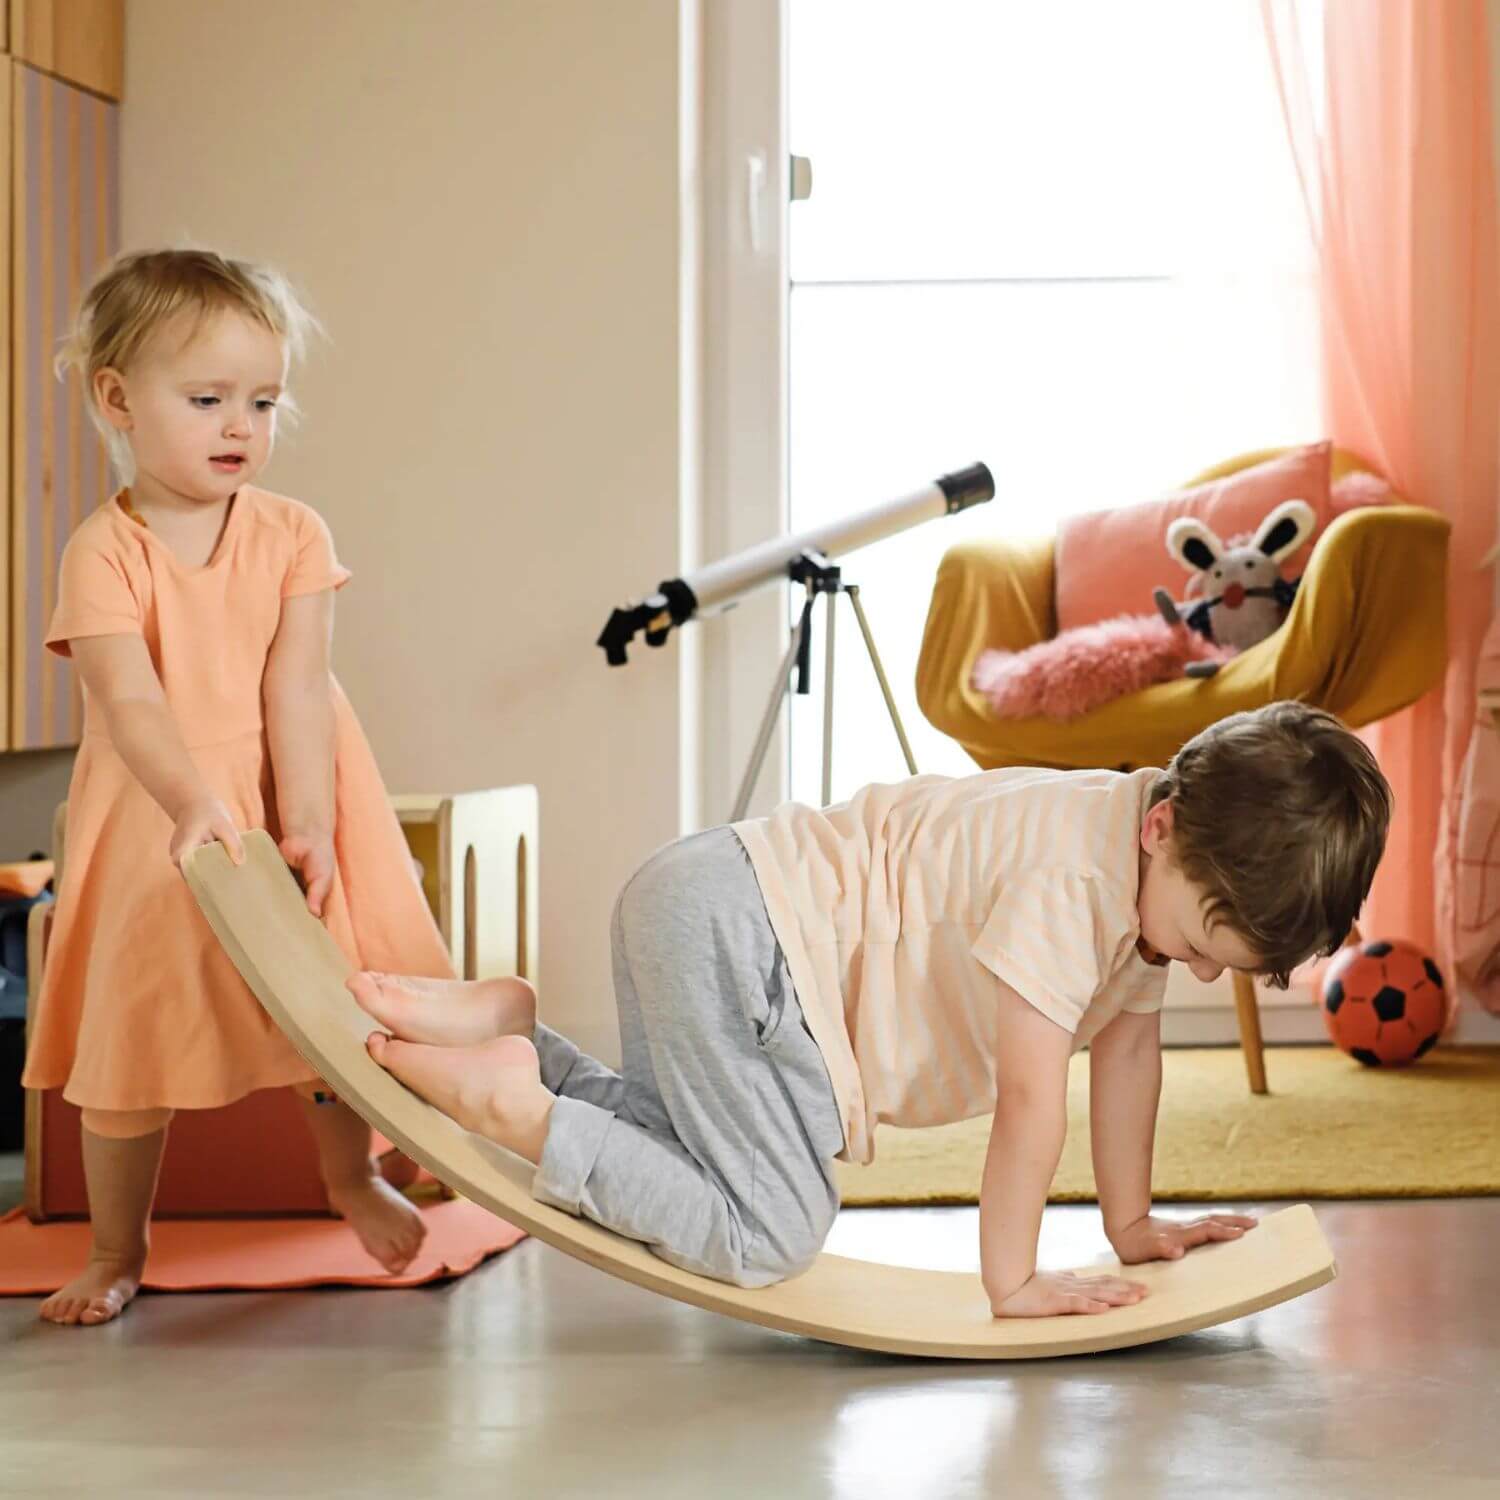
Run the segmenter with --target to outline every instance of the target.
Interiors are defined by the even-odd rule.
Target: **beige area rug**
[[[1154,1198],[1179,1201],[1293,1198],[1441,1197],[1500,1194],[1500,1047],[1439,1048],[1407,1069],[1367,1069],[1330,1046],[1268,1048],[1267,1071],[1272,1094],[1257,1097],[1249,1093],[1242,1055],[1237,1048],[1166,1050],[1153,1175]],[[988,1117],[912,1132],[881,1126],[872,1165],[837,1167],[845,1206],[976,1203],[990,1124]],[[1051,1195],[1052,1202],[1087,1202],[1097,1198],[1089,1156],[1088,1056],[1074,1059],[1069,1083],[1069,1133]]]

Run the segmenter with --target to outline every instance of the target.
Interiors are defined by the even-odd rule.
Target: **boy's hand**
[[[1111,1244],[1123,1265],[1159,1259],[1178,1260],[1190,1249],[1208,1242],[1236,1239],[1258,1222],[1252,1217],[1233,1214],[1214,1214],[1187,1221],[1176,1221],[1147,1215],[1109,1236]]]
[[[193,850],[216,841],[223,843],[232,862],[237,865],[243,862],[243,849],[233,817],[223,802],[210,796],[187,804],[177,819],[169,845],[169,855],[174,865],[180,870],[183,859]]]
[[[997,1303],[991,1304],[994,1317],[1041,1317],[1105,1312],[1114,1306],[1135,1304],[1148,1294],[1142,1284],[1110,1276],[1085,1276],[1069,1272],[1052,1273],[1037,1271],[1019,1288]]]
[[[311,913],[321,919],[325,902],[333,882],[336,866],[333,840],[329,834],[319,832],[303,833],[294,831],[286,833],[279,846],[279,851],[289,866],[300,875]]]

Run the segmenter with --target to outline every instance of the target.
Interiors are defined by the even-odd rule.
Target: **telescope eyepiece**
[[[690,587],[681,578],[662,581],[657,592],[641,602],[614,609],[595,643],[605,651],[607,663],[613,667],[627,663],[626,647],[638,633],[643,633],[648,646],[659,647],[665,643],[672,628],[690,619],[697,610],[697,599]]]

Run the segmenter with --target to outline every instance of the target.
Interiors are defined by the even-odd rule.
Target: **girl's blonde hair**
[[[154,334],[184,312],[192,318],[189,342],[207,318],[222,311],[234,311],[267,329],[284,343],[293,362],[302,357],[309,337],[321,329],[283,274],[262,264],[228,258],[207,249],[133,251],[116,258],[100,275],[84,296],[75,326],[56,355],[55,368],[60,379],[76,369],[82,377],[90,411],[109,448],[112,461],[126,483],[133,477],[131,455],[125,437],[105,422],[94,401],[94,376],[102,369],[127,370]],[[295,402],[284,394],[279,405],[283,416],[296,416]]]

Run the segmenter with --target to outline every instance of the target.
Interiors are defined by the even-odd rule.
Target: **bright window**
[[[840,560],[861,594],[921,770],[964,775],[973,763],[920,717],[911,684],[933,578],[942,551],[966,536],[1000,532],[1046,533],[1066,514],[1146,498],[1237,452],[1318,435],[1315,286],[1304,213],[1255,0],[1002,4],[989,0],[789,0],[790,148],[813,161],[813,197],[792,207],[790,227],[790,525],[794,532],[870,505],[980,458],[997,477],[996,500],[955,519],[933,521]],[[840,603],[833,797],[906,773],[848,605]],[[822,605],[811,697],[793,700],[791,794],[802,801],[820,797]]]

